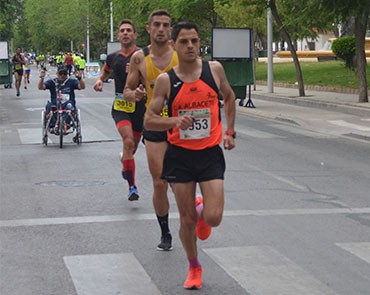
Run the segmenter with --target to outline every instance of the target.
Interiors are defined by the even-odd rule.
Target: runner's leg
[[[206,181],[199,183],[203,198],[203,209],[201,215],[202,218],[209,226],[214,227],[218,226],[221,222],[224,208],[224,181],[221,179],[213,179],[215,180]]]
[[[171,186],[174,192],[180,218],[180,222],[179,235],[186,254],[188,259],[192,259],[196,258],[198,254],[197,251],[196,238],[195,229],[197,222],[197,217],[195,209],[195,200],[196,182],[188,182],[186,183],[173,183]]]
[[[163,161],[164,155],[168,146],[167,142],[152,142],[145,139],[145,144],[148,164],[150,172],[152,177],[153,183],[153,204],[155,211],[158,216],[164,216],[168,214],[169,210],[169,203],[167,195],[168,183],[164,180],[160,178],[162,173]]]

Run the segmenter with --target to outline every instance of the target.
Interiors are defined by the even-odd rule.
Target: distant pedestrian
[[[24,88],[27,89],[27,87],[30,82],[30,73],[31,71],[30,66],[31,60],[31,56],[26,49],[23,54],[24,60],[25,60],[25,64],[23,66],[24,74],[23,72],[24,80]]]
[[[13,69],[14,76],[15,78],[16,96],[20,96],[20,90],[23,74],[23,65],[25,64],[25,60],[22,54],[21,53],[21,49],[22,48],[18,47],[16,48],[16,52],[12,59]]]

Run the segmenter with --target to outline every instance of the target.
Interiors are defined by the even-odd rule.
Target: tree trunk
[[[305,91],[304,86],[303,77],[296,50],[293,44],[290,36],[288,31],[285,28],[283,24],[277,11],[275,0],[270,0],[269,2],[269,6],[271,10],[271,12],[279,28],[282,37],[288,45],[288,48],[291,52],[295,67],[297,78],[299,92],[299,96],[305,96]]]
[[[366,66],[367,60],[366,62],[365,45],[365,40],[368,18],[369,18],[370,10],[369,8],[362,10],[360,15],[355,18],[355,39],[356,55],[357,67],[359,82],[359,103],[365,102],[369,102],[368,98],[367,79],[366,70]]]

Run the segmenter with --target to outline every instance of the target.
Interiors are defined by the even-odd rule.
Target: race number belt
[[[203,108],[205,109],[187,110],[179,110],[179,116],[188,115],[193,117],[193,122],[192,126],[185,130],[180,129],[180,139],[201,139],[205,138],[210,137],[211,124],[210,115],[211,113],[209,108]]]
[[[123,98],[123,94],[121,93],[116,93],[115,99],[114,102],[114,110],[121,111],[128,113],[132,113],[135,112],[136,107],[136,103],[134,102],[127,101]]]

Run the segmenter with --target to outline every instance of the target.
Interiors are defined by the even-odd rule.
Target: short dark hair
[[[120,23],[118,29],[121,25],[126,24],[128,24],[132,26],[133,28],[134,33],[136,33],[136,28],[132,20],[128,19],[122,19]]]
[[[66,67],[65,66],[62,66],[58,67],[58,72],[57,70],[58,74],[62,74],[67,75],[68,72]]]
[[[198,26],[194,23],[186,21],[180,21],[174,25],[172,30],[171,39],[174,41],[176,41],[181,30],[184,29],[189,30],[194,29],[197,33],[199,36],[199,30]]]
[[[154,11],[149,15],[148,20],[148,24],[150,24],[151,23],[154,16],[168,16],[171,20],[172,18],[170,14],[167,10],[163,9],[159,9]]]

